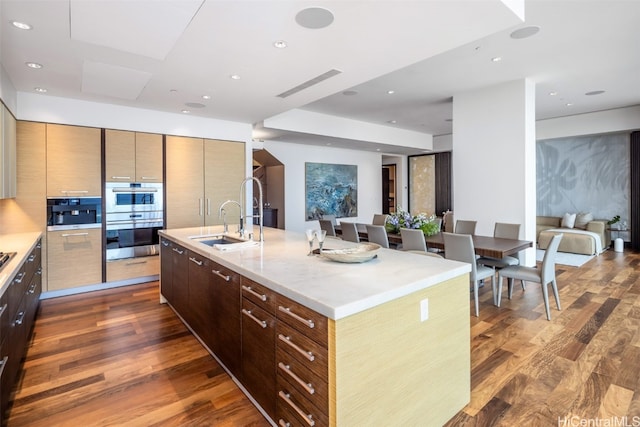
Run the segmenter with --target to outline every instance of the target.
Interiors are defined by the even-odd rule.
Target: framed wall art
[[[305,167],[305,215],[307,220],[321,219],[323,215],[334,215],[338,218],[343,217],[357,217],[357,165],[347,165],[306,162]]]

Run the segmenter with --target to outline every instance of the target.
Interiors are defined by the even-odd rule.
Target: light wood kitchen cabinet
[[[241,329],[242,351],[241,381],[243,385],[271,418],[275,418],[276,406],[275,338],[276,320],[274,309],[276,297],[275,293],[249,279],[241,277],[242,293],[242,312]]]
[[[102,232],[100,228],[90,228],[47,232],[48,275],[47,279],[49,291],[102,283]]]
[[[87,196],[100,197],[102,193],[101,188],[101,130],[97,128],[91,128],[74,126],[47,124],[47,172],[46,181],[48,197],[83,197]]]
[[[107,280],[108,282],[125,280],[133,278],[138,278],[158,275],[159,267],[159,256],[146,256],[144,257],[140,257],[106,261],[106,268]]]
[[[16,160],[16,119],[4,105],[0,103],[0,195],[0,199],[7,198],[12,198],[16,196],[17,187],[16,182],[17,177]]]
[[[221,224],[218,212],[221,203],[229,199],[240,201],[240,186],[244,178],[245,162],[244,143],[240,142],[224,141],[184,137],[166,136],[166,186],[167,200],[165,201],[167,214],[165,220],[167,228],[179,228],[208,225]],[[230,222],[239,223],[235,219]]]
[[[162,182],[162,135],[127,131],[114,130],[106,129],[105,134],[105,178],[107,182]]]

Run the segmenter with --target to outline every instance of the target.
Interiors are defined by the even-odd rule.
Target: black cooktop
[[[0,269],[1,271],[4,267],[16,253],[17,252],[0,252]]]

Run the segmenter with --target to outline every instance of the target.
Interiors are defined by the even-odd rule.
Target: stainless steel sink
[[[217,244],[230,244],[246,242],[244,241],[246,240],[238,239],[225,235],[216,235],[212,236],[200,237],[191,238],[198,242],[212,247]]]

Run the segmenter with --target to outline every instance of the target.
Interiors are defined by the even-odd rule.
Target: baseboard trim
[[[159,275],[154,275],[150,276],[147,276],[113,282],[105,282],[97,284],[71,288],[59,290],[42,292],[40,299],[47,299],[78,294],[83,293],[120,287],[143,283],[152,281],[156,281],[159,279]]]

